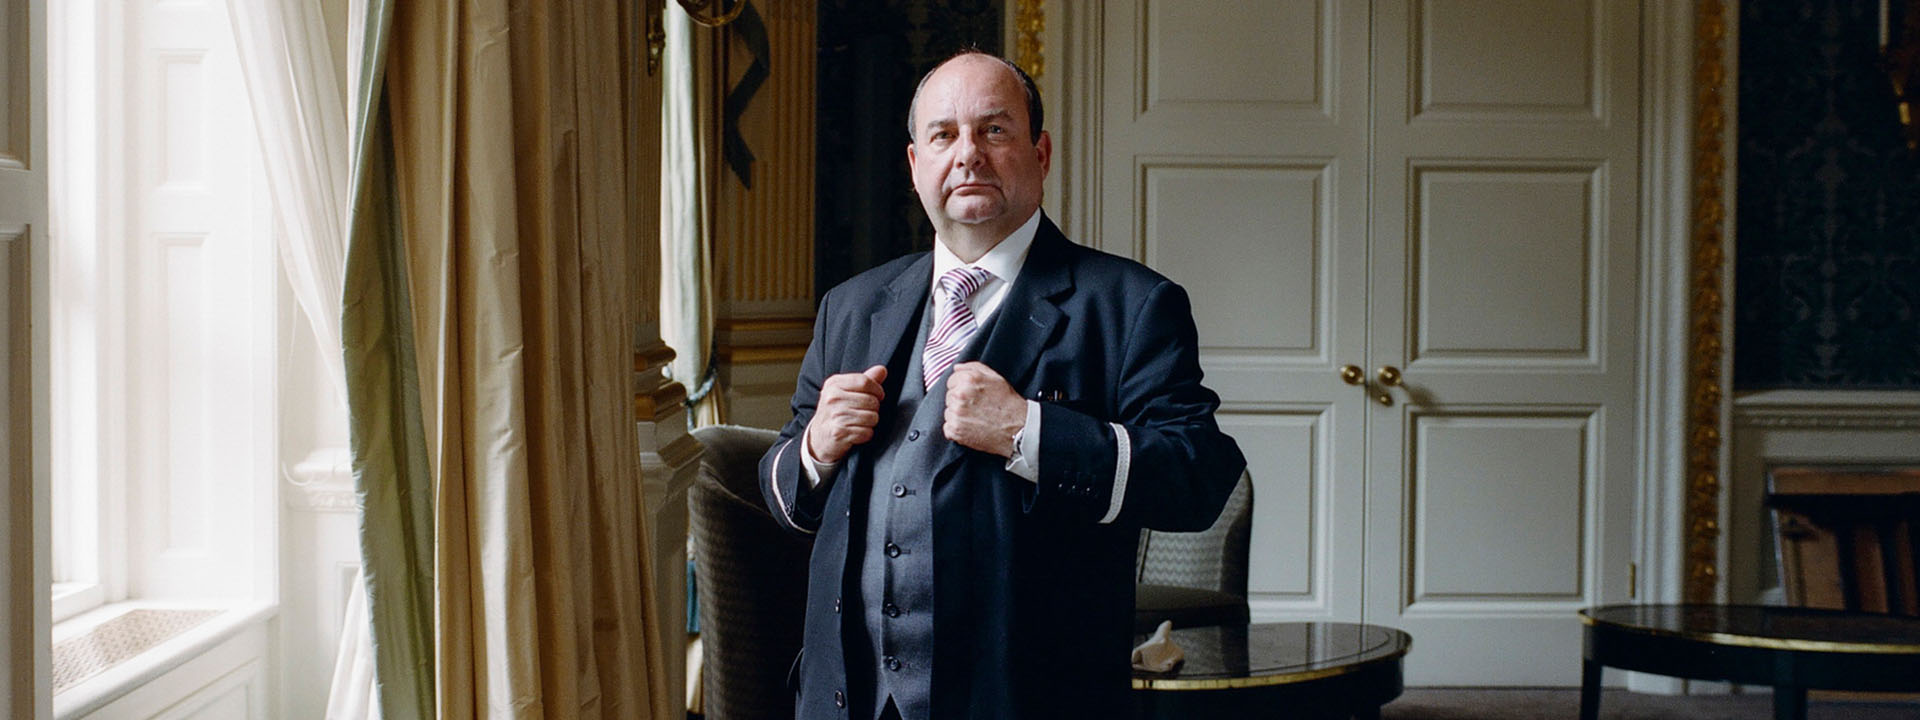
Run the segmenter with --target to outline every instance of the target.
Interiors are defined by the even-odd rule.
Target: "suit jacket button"
[[[902,553],[900,546],[889,541],[885,546],[884,551],[889,558],[896,558]]]
[[[913,429],[909,431],[907,438],[910,441],[917,441],[921,435],[921,431],[917,429]]]
[[[841,598],[835,598],[833,605],[833,613],[838,614],[842,612],[842,602]]]
[[[836,690],[833,696],[833,700],[836,707],[841,708],[847,707],[844,693],[840,690]]]
[[[891,489],[893,496],[898,497],[904,497],[907,493],[907,491],[903,484],[895,483]]]

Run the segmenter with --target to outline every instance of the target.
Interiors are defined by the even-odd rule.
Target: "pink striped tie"
[[[963,350],[977,329],[976,319],[967,303],[968,298],[994,276],[986,270],[973,267],[959,267],[945,272],[936,285],[940,298],[937,309],[941,312],[939,322],[927,339],[923,357],[923,382],[929,391],[947,371]]]

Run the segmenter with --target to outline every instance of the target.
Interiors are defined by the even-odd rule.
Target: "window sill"
[[[277,605],[236,605],[215,602],[189,603],[178,601],[129,601],[100,607],[55,625],[52,634],[53,644],[88,633],[105,623],[135,610],[211,609],[220,611],[219,615],[198,623],[55,694],[53,700],[55,718],[79,718],[93,712],[194,659],[252,627],[263,627],[276,613]]]
[[[57,627],[68,620],[99,607],[103,604],[105,595],[102,587],[96,583],[54,583],[51,594],[52,620]]]

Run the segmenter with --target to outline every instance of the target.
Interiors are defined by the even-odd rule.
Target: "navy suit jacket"
[[[1005,471],[1005,459],[949,443],[933,481],[934,593],[933,715],[936,720],[1132,716],[1129,682],[1135,558],[1139,528],[1195,532],[1213,523],[1246,463],[1239,448],[1214,422],[1219,396],[1201,385],[1195,328],[1185,290],[1141,264],[1072,243],[1044,217],[1021,272],[986,329],[978,359],[998,372],[1024,397],[1042,402],[1038,483]],[[913,336],[932,283],[930,253],[904,257],[850,279],[824,296],[792,401],[794,416],[760,464],[762,492],[775,517],[797,532],[814,534],[802,656],[796,662],[799,718],[848,718],[848,708],[872,709],[870,667],[846,667],[847,630],[861,638],[858,577],[874,446],[855,446],[830,484],[811,490],[801,464],[801,444],[825,377],[884,364],[889,370],[878,439],[898,416],[894,408],[910,357],[924,340]],[[1123,482],[1115,482],[1116,463],[1124,450],[1131,468]],[[1120,449],[1110,422],[1123,426],[1129,442]],[[1102,523],[1116,494],[1120,499],[1118,517]]]

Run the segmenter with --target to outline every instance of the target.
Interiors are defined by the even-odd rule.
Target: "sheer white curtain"
[[[283,269],[321,351],[322,365],[332,397],[345,400],[345,382],[341,344],[341,302],[345,264],[349,142],[343,91],[320,3],[309,0],[239,0],[227,3],[242,70],[247,85],[277,217],[277,237]],[[348,600],[331,688],[327,718],[378,718],[373,696],[371,640],[363,580],[356,580]]]
[[[310,0],[245,0],[228,4],[279,223],[279,241],[282,263],[295,296],[308,319],[323,354],[327,377],[338,395],[344,397],[344,374],[340,346],[340,300],[343,284],[348,186],[348,134],[342,92],[319,4]]]

